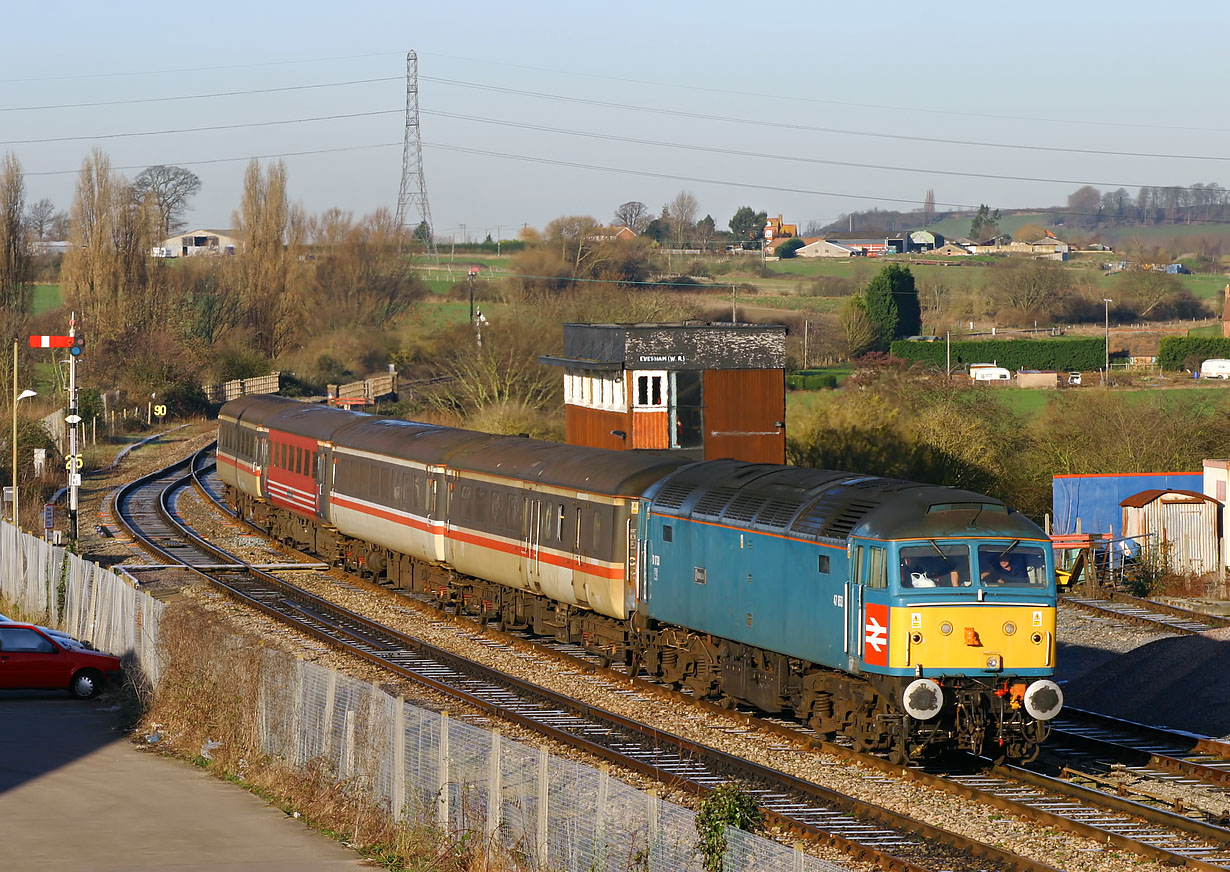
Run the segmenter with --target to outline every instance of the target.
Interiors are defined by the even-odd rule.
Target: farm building
[[[1055,371],[1021,370],[1016,374],[1017,387],[1044,388],[1056,388],[1059,384],[1059,373]]]
[[[1121,502],[1123,535],[1133,540],[1141,552],[1162,563],[1173,572],[1198,575],[1218,571],[1220,555],[1220,524],[1221,502],[1196,491],[1150,489],[1131,496]]]
[[[217,230],[199,229],[170,237],[163,241],[160,247],[154,249],[154,257],[183,257],[205,255],[235,254],[241,246],[234,230]]]
[[[858,254],[854,248],[822,238],[809,242],[796,251],[796,256],[803,258],[848,258]]]
[[[539,357],[540,362],[564,368],[566,440],[571,444],[619,450],[664,450],[700,459],[732,458],[756,462],[785,463],[785,326],[775,325],[687,323],[683,324],[564,324],[564,355]]]

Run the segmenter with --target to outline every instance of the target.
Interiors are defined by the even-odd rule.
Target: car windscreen
[[[905,589],[917,589],[943,587],[968,587],[971,583],[969,546],[930,542],[926,544],[905,546],[899,549],[900,575],[900,586]]]
[[[1038,547],[1006,543],[1002,545],[982,545],[977,549],[981,583],[988,587],[1016,587],[1043,588],[1047,586],[1045,551]]]

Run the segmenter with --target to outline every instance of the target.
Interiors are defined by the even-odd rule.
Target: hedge
[[[1163,370],[1183,370],[1186,360],[1193,359],[1204,360],[1214,358],[1230,358],[1230,338],[1202,336],[1172,336],[1162,338],[1159,345],[1158,364]]]
[[[816,374],[795,373],[786,375],[785,379],[787,388],[791,390],[809,390],[832,389],[837,388],[837,376],[833,374]]]
[[[1105,342],[1103,338],[1049,338],[1045,339],[1016,339],[951,342],[951,361],[954,369],[964,368],[972,363],[995,363],[1011,370],[1091,371],[1101,369],[1105,364]],[[946,343],[900,340],[891,343],[891,355],[899,358],[931,364],[941,369],[946,366]]]

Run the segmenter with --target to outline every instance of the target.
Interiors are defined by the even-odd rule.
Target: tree
[[[796,252],[806,244],[801,238],[795,237],[786,240],[776,247],[776,253],[778,257],[787,259],[796,257]]]
[[[865,295],[865,308],[867,317],[876,325],[877,339],[874,348],[878,350],[887,350],[890,343],[895,339],[917,334],[921,329],[920,306],[913,276],[908,268],[895,264],[886,265],[869,283]]]
[[[755,212],[751,207],[743,206],[736,211],[729,222],[730,229],[736,238],[743,240],[762,238],[767,216],[766,212]]]
[[[66,211],[59,211],[52,217],[49,229],[49,235],[51,239],[60,240],[68,240],[71,230],[71,215]]]
[[[16,334],[24,317],[29,311],[33,287],[33,269],[26,222],[23,213],[25,190],[22,166],[16,155],[9,151],[0,164],[0,315],[6,323],[0,325],[5,339]]]
[[[25,214],[25,224],[33,239],[38,240],[46,239],[54,217],[56,213],[54,205],[50,199],[43,198],[27,207]]]
[[[1022,242],[1033,242],[1047,238],[1047,231],[1041,226],[1037,224],[1031,223],[1018,228],[1014,235],[1015,239]]]
[[[1001,218],[1000,210],[992,210],[985,204],[981,204],[971,224],[970,237],[976,242],[991,239],[1000,234],[998,224]]]
[[[1101,216],[1101,193],[1094,187],[1087,185],[1080,188],[1068,196],[1067,201],[1069,213],[1078,226],[1091,227],[1095,226]]]
[[[687,191],[681,191],[666,207],[670,220],[672,234],[677,244],[681,244],[687,236],[693,231],[699,204],[695,197]]]
[[[401,253],[403,246],[402,231],[390,211],[382,208],[355,223],[350,213],[335,209],[305,220],[299,260],[303,264],[301,282],[306,325],[315,333],[326,333],[336,329],[387,328],[414,303],[427,293],[427,287],[414,277]]]
[[[716,231],[714,218],[710,215],[707,215],[696,224],[696,233],[698,240],[703,246],[707,246],[713,240]]]
[[[669,231],[668,223],[659,218],[654,218],[647,223],[642,235],[654,242],[659,243],[667,239]]]
[[[426,220],[422,220],[416,227],[413,234],[414,238],[420,243],[425,246],[429,245],[431,241],[431,228]]]
[[[987,281],[987,296],[999,305],[1013,309],[1024,315],[1042,315],[1069,292],[1071,284],[1070,273],[1054,261],[1010,259],[1004,263],[993,266]]]
[[[628,227],[638,234],[642,233],[651,220],[651,215],[646,205],[639,201],[630,201],[620,205],[615,211],[614,216],[615,225],[623,225]]]
[[[934,189],[928,189],[924,198],[922,209],[922,217],[925,224],[931,224],[935,218],[936,210]]]
[[[846,340],[848,357],[855,358],[872,349],[879,337],[878,328],[867,315],[865,298],[860,295],[855,295],[848,298],[840,316],[840,322]]]
[[[177,166],[155,165],[144,170],[136,176],[132,184],[137,199],[151,198],[159,216],[160,237],[167,239],[173,232],[184,228],[183,216],[187,209],[190,199],[198,193],[201,187],[201,180],[191,171]]]
[[[251,330],[251,340],[257,351],[272,359],[283,349],[292,333],[297,302],[290,292],[287,235],[292,223],[286,192],[286,168],[281,161],[271,164],[264,173],[257,159],[253,159],[246,169],[240,209],[233,218],[244,247],[242,256],[236,258],[236,280],[244,326]]]

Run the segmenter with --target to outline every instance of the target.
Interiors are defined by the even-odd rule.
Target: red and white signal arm
[[[73,346],[74,340],[72,336],[48,335],[29,335],[29,346],[32,348],[69,348]]]
[[[863,628],[863,659],[867,664],[887,667],[889,647],[889,609],[886,604],[866,603],[864,607]]]

